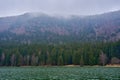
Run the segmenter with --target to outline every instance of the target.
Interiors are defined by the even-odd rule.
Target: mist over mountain
[[[59,44],[75,42],[90,42],[105,41],[103,42],[110,41],[118,41],[120,38],[120,11],[113,11],[115,12],[111,12],[98,15],[88,16],[69,16],[65,17],[63,16],[49,15],[42,13],[26,13],[22,15],[6,17],[1,17],[0,20],[0,43],[18,43],[22,44],[39,43],[47,43],[51,44],[55,43]]]

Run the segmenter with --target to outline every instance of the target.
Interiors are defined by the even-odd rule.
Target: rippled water
[[[0,80],[120,80],[120,68],[116,68],[102,67],[0,67]]]

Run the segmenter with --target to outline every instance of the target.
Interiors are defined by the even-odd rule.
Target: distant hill
[[[22,44],[39,43],[47,43],[51,44],[56,43],[60,44],[72,42],[87,42],[102,41],[106,42],[107,41],[118,41],[120,38],[120,11],[114,11],[116,12],[111,12],[98,15],[88,16],[73,16],[65,17],[55,16],[51,16],[46,14],[38,13],[26,13],[22,15],[17,16],[5,17],[1,17],[0,20],[0,43],[18,43]]]

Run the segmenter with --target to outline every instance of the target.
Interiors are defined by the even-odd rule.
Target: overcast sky
[[[27,12],[42,12],[50,14],[60,14],[65,15],[70,14],[85,15],[89,15],[98,14],[111,11],[120,10],[120,0],[0,0],[0,16],[6,16],[17,15]]]

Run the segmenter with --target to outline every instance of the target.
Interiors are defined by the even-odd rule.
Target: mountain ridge
[[[102,41],[106,42],[107,41],[118,41],[120,38],[120,11],[114,11],[116,12],[111,12],[98,15],[86,16],[71,16],[68,18],[66,18],[58,16],[50,16],[46,14],[40,13],[42,14],[34,14],[32,17],[32,13],[26,13],[22,15],[10,17],[4,17],[0,18],[0,42],[6,42],[29,43],[57,43],[76,42],[87,42]]]

